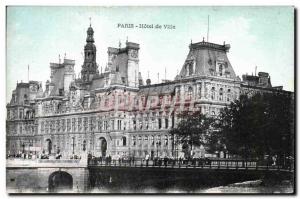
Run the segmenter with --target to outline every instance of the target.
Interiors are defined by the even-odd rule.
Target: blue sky
[[[94,30],[95,45],[97,46],[97,63],[104,68],[107,62],[107,46],[118,47],[120,39],[123,47],[127,36],[130,41],[140,43],[140,70],[144,79],[146,79],[148,70],[153,83],[157,83],[157,73],[161,73],[159,77],[164,78],[164,67],[167,71],[167,79],[174,79],[183,64],[188,52],[188,46],[191,41],[197,42],[207,35],[207,16],[210,15],[210,28],[209,41],[221,44],[225,41],[231,45],[228,56],[237,75],[252,74],[257,66],[257,71],[269,72],[273,86],[283,85],[285,90],[294,91],[294,12],[293,7],[155,7],[68,7],[8,6],[7,11],[7,75],[7,91],[6,102],[10,100],[12,90],[15,88],[17,81],[27,82],[27,65],[30,64],[30,80],[45,81],[50,78],[49,62],[58,62],[59,53],[63,57],[65,53],[68,59],[75,59],[75,69],[77,74],[79,73],[83,62],[82,54],[85,43],[87,29],[89,25],[89,17],[91,17]],[[152,24],[171,24],[177,28],[173,30],[137,29],[123,29],[117,28],[117,23]]]

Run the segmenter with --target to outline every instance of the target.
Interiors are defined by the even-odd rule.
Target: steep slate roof
[[[160,95],[173,94],[175,92],[175,88],[176,84],[172,82],[173,83],[167,83],[157,84],[145,86],[140,87],[139,92],[139,94],[149,96],[155,96]]]
[[[213,74],[216,70],[216,65],[217,61],[220,62],[224,62],[225,64],[225,69],[227,72],[227,78],[229,78],[236,79],[236,75],[231,65],[226,53],[230,50],[230,45],[220,45],[202,41],[203,42],[193,43],[189,46],[190,50],[183,66],[179,74],[176,78],[177,79],[182,79],[186,77],[187,77],[187,69],[187,64],[192,63],[195,61],[195,72],[193,75],[189,76],[188,77],[195,76],[200,76],[213,75]]]
[[[59,94],[59,89],[63,89],[64,87],[64,75],[65,71],[64,66],[63,64],[57,64],[51,63],[51,68],[55,68],[55,72],[56,71],[52,76],[50,85],[51,84],[54,85],[53,89],[51,91],[50,96],[58,96]]]

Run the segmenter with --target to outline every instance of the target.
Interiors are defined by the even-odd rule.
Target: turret
[[[97,70],[96,55],[96,47],[94,44],[94,39],[93,35],[94,33],[93,29],[90,23],[90,26],[87,31],[87,35],[86,42],[87,42],[84,48],[84,62],[82,66],[81,75],[81,77],[84,82],[88,82],[91,81],[94,75],[97,74]]]

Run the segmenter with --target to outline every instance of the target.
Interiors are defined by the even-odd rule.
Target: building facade
[[[79,155],[90,152],[96,156],[119,155],[143,157],[148,153],[151,157],[158,156],[169,156],[178,157],[182,152],[180,146],[176,146],[174,138],[167,132],[178,124],[177,114],[185,110],[196,111],[213,116],[218,114],[222,108],[239,98],[240,94],[258,91],[265,89],[283,92],[281,87],[271,87],[270,76],[266,73],[260,73],[256,76],[243,75],[243,82],[236,74],[226,55],[230,48],[228,44],[219,45],[203,41],[189,44],[189,52],[180,72],[173,81],[167,81],[157,84],[152,84],[150,79],[144,81],[139,70],[139,44],[127,41],[125,48],[108,48],[108,60],[104,72],[99,72],[96,57],[96,47],[94,43],[94,32],[91,26],[87,30],[86,44],[84,48],[84,62],[81,68],[81,77],[77,79],[74,71],[75,61],[66,58],[58,63],[50,63],[51,73],[43,91],[41,82],[31,81],[27,83],[18,83],[12,94],[12,99],[7,105],[7,152],[14,155],[20,151],[54,154],[59,150],[64,158],[68,158],[73,154]],[[204,147],[195,150],[197,156],[204,156],[205,152]]]

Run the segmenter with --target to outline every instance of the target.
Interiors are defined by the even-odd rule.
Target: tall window
[[[127,142],[126,144],[126,137],[124,135],[122,138],[122,142],[123,146],[126,146]]]
[[[215,98],[215,87],[212,87],[211,92],[211,99],[214,100]]]
[[[132,145],[135,146],[136,146],[136,137],[134,135],[132,138]]]
[[[219,93],[219,100],[222,101],[223,101],[223,88],[220,88]]]
[[[136,130],[136,120],[133,120],[133,129]]]
[[[82,150],[85,151],[86,151],[86,140],[83,141],[83,146]]]
[[[78,118],[78,125],[77,123],[78,127],[77,129],[79,130],[77,131],[80,131],[82,130],[82,119],[80,118]]]
[[[108,130],[108,121],[104,121],[104,130]]]
[[[66,126],[65,119],[62,119],[62,131],[65,132],[66,128]]]
[[[227,101],[229,102],[231,99],[231,90],[229,88],[227,91]]]
[[[193,89],[194,88],[190,87],[188,89],[188,100],[191,100],[193,95]]]
[[[122,121],[121,120],[117,120],[117,129],[120,130],[122,129]]]
[[[168,118],[165,118],[165,127],[167,130],[169,122]]]
[[[151,145],[154,146],[154,136],[152,134],[151,139]]]
[[[161,123],[161,118],[158,118],[158,127],[160,130],[162,126]]]
[[[164,141],[166,147],[168,144],[168,137],[169,136],[165,135],[165,143]]]
[[[69,119],[67,119],[67,131],[70,132],[71,128],[71,120]]]
[[[87,131],[88,129],[88,119],[86,116],[83,121],[84,131]]]
[[[75,124],[76,126],[75,122],[75,118],[72,118],[72,131],[74,132],[76,128],[76,127]]]
[[[98,121],[98,129],[99,131],[102,130],[102,120],[100,118]]]

